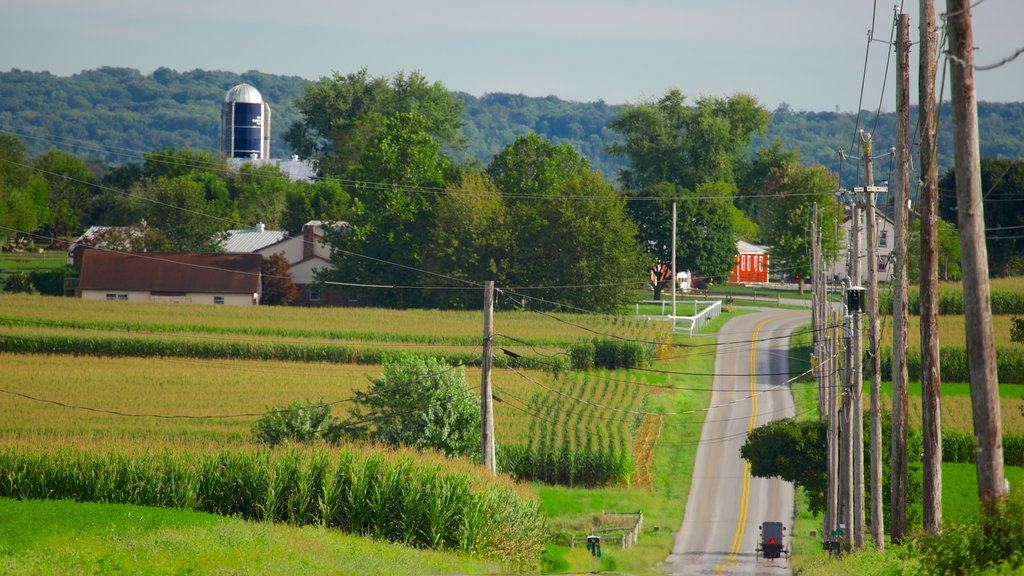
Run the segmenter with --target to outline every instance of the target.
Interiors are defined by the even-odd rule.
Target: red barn
[[[737,241],[737,254],[734,258],[734,265],[729,282],[736,284],[746,284],[765,283],[769,282],[769,255],[766,247],[752,244],[742,241]]]

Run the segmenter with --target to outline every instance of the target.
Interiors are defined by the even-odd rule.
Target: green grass
[[[812,576],[838,574],[898,574],[905,570],[915,569],[927,573],[923,566],[928,560],[911,556],[914,549],[892,547],[887,541],[885,553],[878,553],[873,548],[845,557],[840,561],[829,560],[827,553],[821,550],[820,532],[822,519],[820,515],[812,516],[807,512],[806,500],[799,499],[797,519],[794,529],[794,552],[793,565],[794,573],[804,576]],[[957,523],[974,522],[978,515],[976,469],[974,464],[942,463],[943,487],[943,523],[945,528]],[[1009,466],[1004,470],[1013,487],[1024,487],[1024,468]],[[922,529],[918,526],[912,526],[910,532],[919,534]],[[810,537],[810,531],[816,531],[816,536]]]
[[[227,574],[375,574],[480,573],[499,571],[501,567],[487,560],[461,555],[425,551],[343,534],[319,527],[295,527],[252,522],[189,511],[125,505],[78,503],[67,501],[21,501],[0,498],[0,574],[107,574],[111,573],[152,574],[214,573]]]
[[[66,251],[43,251],[42,253],[36,252],[24,252],[20,253],[10,252],[0,252],[0,275],[7,273],[27,273],[32,271],[62,269],[68,265],[68,256]]]
[[[736,308],[726,309],[724,307],[722,313],[704,326],[697,330],[697,333],[704,334],[712,334],[717,333],[721,326],[734,317],[752,313],[755,310],[740,308]]]
[[[943,503],[943,522],[972,521],[978,516],[978,501],[976,465],[972,463],[942,463],[943,487],[942,493]],[[1012,489],[1024,489],[1024,468],[1016,466],[1006,466],[1004,472],[1006,477],[1010,482]]]

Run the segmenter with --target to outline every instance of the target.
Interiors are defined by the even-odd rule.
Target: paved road
[[[672,574],[745,574],[790,575],[786,561],[769,562],[755,558],[760,524],[765,521],[782,521],[788,533],[792,530],[794,510],[793,484],[776,479],[753,478],[738,452],[748,430],[770,420],[794,415],[794,405],[786,382],[788,370],[788,335],[796,326],[809,323],[809,311],[769,310],[736,317],[720,329],[711,406],[703,426],[684,520],[667,563]]]

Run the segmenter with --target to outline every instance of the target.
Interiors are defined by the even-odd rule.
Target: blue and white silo
[[[259,91],[253,86],[244,83],[233,87],[227,92],[222,113],[222,151],[229,158],[269,159],[270,155],[269,147],[271,122],[271,111],[269,105],[265,103]]]

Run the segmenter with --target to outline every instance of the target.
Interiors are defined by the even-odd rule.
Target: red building
[[[766,247],[755,245],[742,241],[737,241],[737,254],[734,258],[734,266],[729,279],[729,283],[740,284],[746,284],[765,283],[769,282],[769,255]]]

